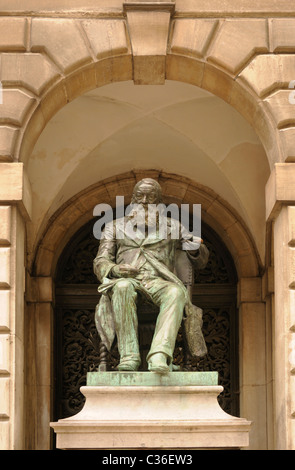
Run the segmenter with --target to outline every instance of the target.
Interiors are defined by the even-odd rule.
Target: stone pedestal
[[[224,412],[219,405],[217,398],[224,388],[217,385],[217,373],[205,372],[172,372],[164,376],[149,372],[104,372],[88,374],[87,383],[81,390],[86,399],[84,407],[77,415],[50,424],[57,434],[57,448],[67,449],[201,449],[244,448],[248,446],[249,439],[250,421],[231,416]]]

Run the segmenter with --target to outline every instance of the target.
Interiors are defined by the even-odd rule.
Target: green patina
[[[178,372],[176,371],[165,374],[160,374],[153,372],[117,372],[87,372],[87,386],[211,386],[218,385],[218,372]]]

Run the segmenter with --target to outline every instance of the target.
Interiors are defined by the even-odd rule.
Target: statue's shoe
[[[140,363],[137,361],[129,360],[131,361],[126,361],[121,363],[117,366],[117,370],[120,371],[137,371],[139,367]]]
[[[163,374],[167,373],[171,370],[167,363],[167,356],[163,353],[154,353],[150,358],[148,363],[148,367],[149,371],[155,372]]]

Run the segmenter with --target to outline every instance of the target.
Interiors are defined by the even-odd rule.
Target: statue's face
[[[134,199],[137,204],[143,204],[141,205],[146,206],[149,204],[157,204],[159,201],[159,197],[158,192],[154,186],[150,184],[144,183],[142,183],[136,190],[135,194],[134,195]]]

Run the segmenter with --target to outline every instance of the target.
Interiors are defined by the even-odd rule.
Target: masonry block
[[[252,278],[241,278],[238,285],[238,297],[239,303],[246,302],[259,302],[261,301],[262,285],[261,278],[259,277],[254,277]]]
[[[288,89],[283,89],[285,90],[280,90],[274,93],[270,96],[264,100],[264,102],[271,113],[275,121],[278,128],[280,128],[293,125],[295,128],[295,104],[293,103],[293,99],[292,90]]]
[[[10,373],[10,335],[8,334],[0,334],[0,374],[6,374]]]
[[[233,241],[237,254],[241,256],[248,255],[251,253],[252,249],[249,238],[245,235],[245,231],[240,222],[236,221],[235,223],[231,225],[227,228],[226,232],[230,237]]]
[[[282,140],[282,141],[284,148],[284,153],[285,161],[288,162],[295,162],[295,125],[294,127],[290,127],[280,130],[279,134]]]
[[[187,57],[179,56],[171,54],[167,54],[166,61],[166,79],[176,80],[181,82],[188,83],[201,87],[202,83],[204,67],[204,63],[198,60],[191,59],[188,63]]]
[[[166,57],[171,14],[175,8],[175,4],[167,2],[160,3],[148,2],[144,3],[140,2],[125,2],[124,7],[125,13],[127,17],[127,21],[133,55],[133,67],[134,83],[139,85],[150,84],[165,84],[165,63]]]
[[[23,18],[9,17],[0,17],[0,51],[26,51],[26,37],[27,23],[27,19]]]
[[[0,403],[0,419],[3,418],[1,419],[9,418],[10,412],[9,408],[10,402],[9,404],[10,394],[10,379],[7,377],[4,377],[0,378],[0,394],[1,398]]]
[[[39,95],[57,79],[60,74],[56,68],[43,54],[35,53],[27,53],[23,54],[15,53],[9,53],[1,55],[1,81],[3,86],[22,86],[37,95]]]
[[[12,88],[6,89],[4,88],[2,92],[2,99],[0,119],[0,123],[8,124],[12,124],[16,126],[22,126],[22,125],[27,114],[30,109],[35,102],[34,98],[33,98],[28,94],[21,90]]]
[[[32,277],[28,276],[27,281],[27,289],[26,287],[27,294],[26,298],[27,302],[36,302],[40,303],[47,302],[52,302],[53,298],[53,292],[52,277]]]
[[[11,206],[0,206],[0,246],[3,245],[9,245],[11,241]]]
[[[99,59],[128,53],[128,47],[126,31],[126,23],[122,20],[115,20],[102,19],[96,20],[91,19],[82,21],[82,25],[88,38],[90,44],[94,52],[95,56]]]
[[[237,73],[249,60],[253,56],[258,52],[268,52],[268,45],[267,24],[265,19],[225,19],[216,35],[208,53],[208,60],[221,66],[233,74]]]
[[[73,73],[66,79],[65,83],[66,95],[69,102],[76,98],[80,96],[82,92],[85,93],[95,88],[96,88],[96,84],[97,80],[96,71],[95,65],[93,64],[82,71],[78,71]]]
[[[3,161],[12,161],[14,157],[14,149],[16,141],[18,134],[18,129],[14,127],[6,126],[0,126],[0,162]]]
[[[241,372],[241,379],[244,386],[252,386],[264,385],[266,380],[265,361],[266,348],[265,339],[265,330],[266,326],[265,319],[265,302],[248,303],[246,302],[240,306],[240,354],[247,356],[247,361],[243,365]]]
[[[291,247],[295,248],[295,208],[294,206],[290,206],[287,208],[288,212],[288,245]]]
[[[295,248],[289,247],[288,254],[288,262],[287,260],[288,266],[287,265],[288,272],[288,284],[290,289],[295,289]]]
[[[232,94],[233,85],[233,81],[223,70],[217,69],[213,65],[209,63],[205,63],[204,68],[203,79],[202,84],[202,88],[218,96],[224,100],[224,101],[229,102],[231,98]]]
[[[280,210],[282,204],[294,204],[295,200],[295,165],[292,163],[277,163],[274,168],[266,185],[266,218],[270,220],[275,218],[278,214]]]
[[[64,82],[60,82],[59,84],[55,86],[53,92],[46,93],[42,100],[40,105],[41,107],[41,115],[43,116],[44,120],[42,124],[43,125],[49,121],[59,110],[67,104],[69,100],[67,96],[66,89]]]
[[[11,283],[10,278],[10,248],[6,247],[8,248],[1,247],[0,250],[0,287],[9,288]]]
[[[232,212],[224,207],[224,204],[222,204],[217,200],[219,199],[215,199],[206,211],[208,215],[209,214],[213,217],[216,222],[220,224],[225,230],[227,229],[236,222],[236,219]]]
[[[294,368],[290,369],[292,370],[291,375],[292,373],[290,380],[290,412],[291,416],[293,419],[294,421],[295,415],[295,362],[294,364]],[[295,347],[293,342],[293,348]],[[294,351],[293,354],[295,354]],[[294,342],[294,339],[293,340]]]
[[[172,39],[170,49],[170,53],[181,54],[198,58],[204,57],[219,21],[215,19],[179,19],[174,22]]]
[[[294,333],[295,333],[295,291],[294,289],[290,289],[289,292],[289,310],[290,322],[289,326],[291,331]]]
[[[271,22],[272,39],[273,49],[274,52],[294,52],[295,46],[295,18],[275,18],[270,20]]]
[[[31,52],[45,51],[58,67],[64,72],[68,72],[72,71],[76,68],[92,61],[91,55],[87,47],[81,32],[76,22],[70,19],[50,18],[35,18],[32,20],[31,35]]]
[[[263,54],[255,57],[245,69],[240,73],[239,77],[251,87],[259,97],[264,97],[272,91],[279,88],[287,88],[289,84],[295,77],[295,54]]]
[[[10,330],[10,291],[1,289],[0,292],[0,331],[2,332],[6,332]]]
[[[25,172],[23,163],[0,163],[0,200],[3,204],[6,203],[15,204],[18,206],[21,213],[25,218],[30,218],[32,210],[32,200],[30,184]]]
[[[8,420],[6,421],[0,421],[0,450],[8,450],[10,447],[10,424]],[[1,378],[0,378],[1,381],[3,379]]]
[[[267,296],[274,293],[274,268],[271,266],[269,266],[263,275],[262,280],[262,300],[265,300]]]

